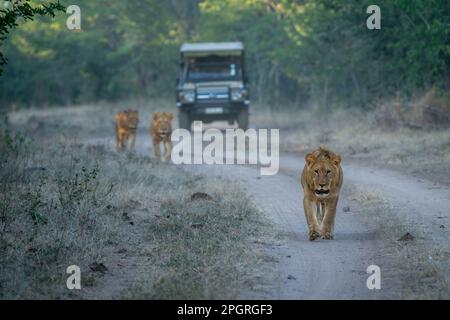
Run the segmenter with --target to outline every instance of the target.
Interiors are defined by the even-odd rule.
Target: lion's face
[[[339,174],[339,167],[341,159],[339,155],[334,154],[329,157],[318,156],[313,153],[306,156],[306,160],[308,169],[310,185],[312,186],[315,194],[318,198],[326,198],[333,192],[338,179],[340,179]]]
[[[321,198],[328,196],[330,192],[332,179],[336,172],[336,168],[328,163],[327,161],[319,161],[313,165],[311,169],[312,173],[312,179],[314,187],[314,191],[316,195]]]
[[[153,115],[152,126],[160,137],[163,138],[170,136],[172,131],[172,127],[173,113],[169,112],[155,112]]]

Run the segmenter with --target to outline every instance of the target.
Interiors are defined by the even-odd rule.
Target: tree
[[[100,0],[76,0],[82,11],[82,32],[69,31],[65,26],[66,16],[48,17],[55,13],[57,0],[24,0],[2,11],[0,35],[3,35],[1,52],[11,58],[0,80],[0,105],[29,105],[82,103],[100,100],[118,100],[133,97],[148,97],[154,93],[172,98],[179,59],[178,47],[184,42],[221,41],[243,41],[246,48],[246,71],[250,81],[252,101],[277,108],[292,103],[300,107],[311,103],[322,105],[325,109],[339,105],[366,107],[398,93],[406,96],[438,85],[446,91],[450,88],[450,2],[441,0],[380,0],[376,3],[381,9],[381,30],[368,30],[366,8],[372,4],[371,0],[157,0],[122,1]],[[24,20],[34,7],[36,19],[22,24],[11,33],[5,42],[6,33],[15,25],[12,21]]]
[[[34,3],[29,0],[15,0],[11,1],[5,1],[5,8],[0,9],[0,44],[1,46],[11,29],[18,26],[19,19],[23,19],[24,21],[33,20],[36,15],[43,16],[49,16],[54,17],[57,11],[62,11],[66,9],[58,2],[60,1],[39,4]],[[2,66],[6,64],[7,60],[1,51],[0,54],[0,76],[2,73]]]

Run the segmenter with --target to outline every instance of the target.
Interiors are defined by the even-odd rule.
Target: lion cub
[[[116,150],[120,151],[124,150],[127,146],[128,142],[131,141],[129,149],[134,150],[136,137],[136,132],[139,120],[139,116],[138,111],[133,110],[129,109],[129,110],[118,112],[115,117],[116,123]]]
[[[301,182],[304,192],[304,209],[309,230],[309,240],[312,241],[322,235],[323,238],[329,240],[333,238],[333,231],[337,205],[340,191],[343,181],[343,172],[341,166],[341,156],[321,147],[311,153],[307,154],[305,158],[306,162],[301,177]]]
[[[171,138],[172,131],[172,127],[173,113],[169,112],[155,112],[153,115],[151,125],[151,133],[155,157],[159,160],[161,159],[163,162],[171,160],[172,145]],[[161,157],[160,145],[162,141],[165,151],[162,160]]]

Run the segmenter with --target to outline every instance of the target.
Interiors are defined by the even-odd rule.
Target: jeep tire
[[[237,120],[239,128],[243,129],[244,131],[248,129],[249,117],[249,112],[247,108],[244,108],[238,113]]]

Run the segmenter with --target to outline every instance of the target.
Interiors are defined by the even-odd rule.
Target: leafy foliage
[[[12,58],[1,81],[0,102],[5,105],[30,105],[80,103],[98,100],[117,100],[137,96],[165,95],[171,98],[178,66],[178,48],[184,41],[244,41],[247,51],[247,68],[252,89],[252,100],[276,108],[287,103],[299,105],[314,102],[326,108],[333,104],[369,106],[384,98],[399,94],[409,96],[418,91],[437,86],[443,93],[450,88],[450,2],[440,0],[381,0],[376,3],[381,9],[381,30],[368,30],[366,26],[368,0],[354,1],[348,0],[189,0],[95,1],[81,0],[82,32],[75,32],[65,29],[66,16],[62,15],[51,21],[44,18],[26,23],[16,30],[5,44],[5,52]]]
[[[3,43],[11,29],[18,26],[18,20],[23,19],[24,21],[33,20],[35,16],[49,16],[54,17],[57,10],[64,10],[64,7],[58,2],[50,2],[37,5],[29,0],[25,0],[23,1],[19,0],[17,1],[5,1],[4,4],[5,8],[0,9],[0,45]],[[0,52],[0,76],[2,73],[2,65],[6,64],[7,61],[2,52]]]

